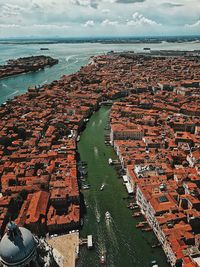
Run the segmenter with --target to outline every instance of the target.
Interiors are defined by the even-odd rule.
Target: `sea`
[[[110,51],[127,51],[142,52],[145,47],[149,47],[152,50],[200,50],[200,43],[196,42],[171,43],[164,41],[162,43],[158,43],[118,44],[88,43],[62,43],[42,44],[36,43],[24,44],[16,43],[18,44],[11,43],[5,44],[0,42],[0,65],[4,65],[7,60],[22,57],[40,55],[47,55],[59,59],[59,64],[53,66],[39,71],[10,77],[2,79],[0,79],[0,104],[3,103],[17,95],[25,93],[30,86],[46,84],[58,79],[63,75],[77,72],[81,66],[88,64],[89,61],[92,56],[104,54]],[[49,49],[50,50],[42,51],[40,50],[41,46]]]

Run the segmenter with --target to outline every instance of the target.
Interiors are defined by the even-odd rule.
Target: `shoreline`
[[[9,78],[10,77],[24,74],[32,72],[36,72],[45,68],[46,67],[50,67],[56,64],[58,64],[59,61],[48,56],[31,56],[33,57],[28,57],[20,58],[12,60],[10,59],[8,60],[6,65],[1,65],[0,68],[0,80],[5,78]]]

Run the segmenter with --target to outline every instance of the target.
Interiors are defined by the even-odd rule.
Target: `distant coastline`
[[[193,42],[200,43],[200,36],[180,36],[174,37],[176,36],[170,37],[171,36],[167,37],[109,37],[105,38],[101,37],[97,38],[47,38],[10,38],[0,39],[0,44],[19,44],[23,45],[32,44],[55,44],[64,43],[68,44],[73,43],[92,43],[113,44],[138,44],[142,43],[151,44],[157,44],[165,42],[170,43],[180,43]]]

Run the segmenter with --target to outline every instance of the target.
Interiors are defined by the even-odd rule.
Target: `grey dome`
[[[13,265],[22,263],[26,261],[34,252],[36,248],[36,242],[33,236],[29,230],[25,228],[21,227],[18,228],[16,225],[14,227],[17,232],[13,234],[15,235],[11,237],[8,231],[3,237],[0,243],[0,253],[1,261],[8,264],[12,266]],[[9,224],[11,225],[10,229],[8,226],[8,230],[14,231],[12,230],[14,223]]]

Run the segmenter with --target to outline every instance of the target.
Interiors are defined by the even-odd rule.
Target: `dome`
[[[12,222],[8,224],[7,228],[7,232],[3,237],[0,243],[0,253],[1,261],[7,265],[11,265],[9,266],[15,265],[22,264],[28,260],[34,253],[36,248],[36,242],[32,234],[28,229],[21,227],[18,228],[16,224]]]

